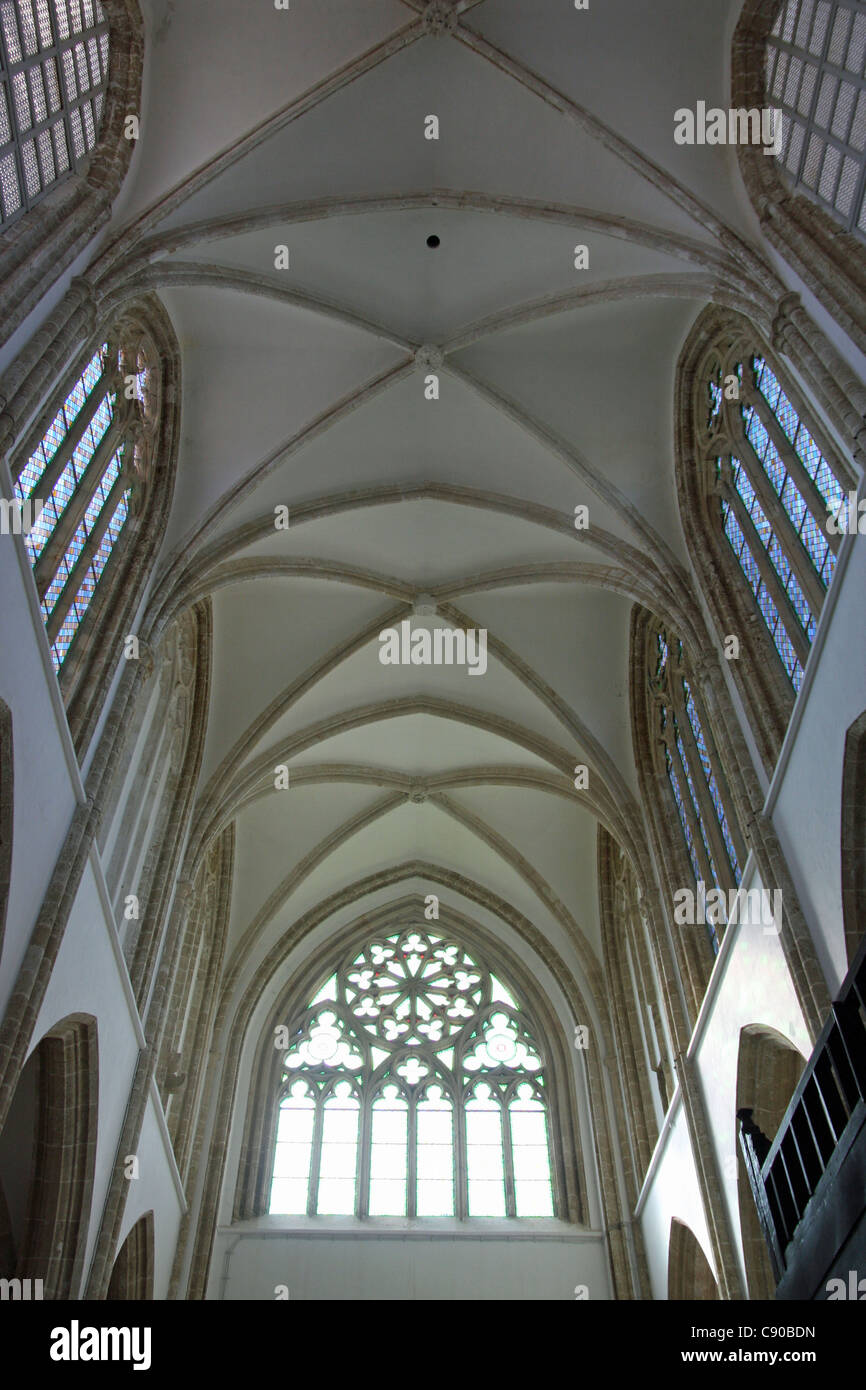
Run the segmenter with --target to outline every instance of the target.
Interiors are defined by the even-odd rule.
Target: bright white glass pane
[[[373,1143],[406,1143],[408,1116],[405,1106],[401,1109],[385,1108],[377,1103],[373,1106],[372,1125],[372,1135]]]
[[[348,1144],[324,1144],[322,1149],[320,1163],[320,1173],[323,1178],[345,1178],[354,1181],[356,1172],[356,1146]]]
[[[353,1144],[357,1143],[359,1107],[355,1101],[350,1105],[329,1101],[324,1106],[323,1129],[323,1140],[324,1144],[335,1143],[346,1143]]]
[[[547,1146],[523,1146],[514,1148],[513,1152],[514,1172],[516,1179],[524,1179],[549,1180],[549,1164]]]
[[[355,1210],[355,1199],[356,1187],[354,1173],[350,1178],[321,1177],[319,1182],[317,1206],[317,1215],[352,1215]]]
[[[549,1181],[545,1182],[523,1181],[515,1181],[516,1212],[518,1217],[544,1217],[553,1215],[552,1193]]]
[[[405,1145],[385,1145],[373,1144],[371,1152],[371,1176],[377,1179],[398,1179],[405,1180],[407,1169],[407,1157]]]
[[[491,1111],[474,1111],[467,1108],[466,1119],[466,1125],[467,1143],[472,1144],[496,1144],[501,1143],[501,1123],[499,1108]]]
[[[500,1180],[503,1172],[503,1158],[501,1146],[483,1145],[473,1145],[467,1147],[467,1160],[469,1177],[475,1179],[495,1179]]]
[[[277,1143],[275,1153],[273,1174],[274,1178],[308,1178],[310,1166],[311,1148],[310,1144]]]
[[[453,1171],[453,1152],[450,1145],[419,1145],[417,1151],[417,1170],[419,1179],[451,1179]]]
[[[282,1178],[273,1180],[271,1192],[270,1214],[301,1215],[306,1214],[307,1204],[308,1183],[307,1179],[291,1179]]]
[[[452,1141],[452,1119],[450,1111],[441,1111],[429,1110],[419,1107],[417,1114],[417,1137],[419,1145],[425,1143],[450,1145]]]
[[[440,1180],[419,1180],[417,1184],[416,1207],[418,1216],[450,1216],[454,1214],[453,1184],[450,1178],[446,1181]]]
[[[312,1100],[303,1107],[286,1104],[281,1106],[278,1120],[277,1137],[278,1142],[309,1142],[312,1138],[314,1113]]]
[[[406,1209],[406,1183],[401,1181],[383,1180],[371,1180],[370,1187],[369,1212],[372,1215],[405,1215]]]
[[[469,1216],[505,1216],[505,1206],[504,1187],[501,1181],[497,1182],[469,1179]]]
[[[531,1112],[523,1111],[512,1108],[510,1112],[513,1145],[547,1145],[546,1119],[543,1112]]]

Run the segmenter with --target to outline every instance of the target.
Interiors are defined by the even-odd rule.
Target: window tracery
[[[555,1211],[544,1060],[512,993],[450,936],[409,928],[396,934],[375,938],[350,956],[324,984],[291,1029],[281,1071],[270,1202],[271,1214],[436,1217],[550,1217]]]
[[[0,5],[0,226],[7,226],[40,201],[46,192],[71,173],[80,170],[97,144],[108,82],[109,24],[99,0],[4,0]]]

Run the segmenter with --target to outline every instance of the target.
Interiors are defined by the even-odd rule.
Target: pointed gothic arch
[[[11,877],[14,818],[14,773],[12,723],[11,712],[5,702],[0,699],[0,954],[2,951]]]
[[[106,1295],[107,1301],[151,1301],[153,1297],[154,1259],[154,1214],[152,1210],[143,1214],[130,1229],[117,1255]]]
[[[675,1218],[671,1222],[668,1259],[668,1299],[680,1301],[713,1301],[719,1299],[718,1286],[709,1263],[700,1244],[692,1231],[686,1224]]]
[[[857,480],[787,371],[779,364],[756,328],[742,316],[712,305],[699,316],[681,352],[676,379],[676,478],[686,543],[712,617],[719,647],[735,637],[737,656],[728,663],[746,710],[767,773],[772,773],[800,685],[843,537],[845,495]]]
[[[749,1109],[752,1121],[771,1143],[774,1139],[807,1061],[790,1040],[773,1028],[759,1024],[750,1024],[741,1028],[737,1063],[736,1110]],[[737,1142],[738,1196],[741,1236],[749,1296],[754,1299],[772,1299],[775,1295],[775,1282],[766,1245],[739,1142]]]
[[[852,965],[866,930],[866,710],[851,725],[846,733],[842,779],[841,835],[842,901],[847,961]]]
[[[768,157],[761,146],[737,144],[741,174],[765,235],[862,351],[866,351],[866,202],[864,198],[864,148],[862,80],[866,19],[857,0],[827,0],[816,6],[812,0],[746,0],[733,38],[731,106],[748,109],[770,107],[782,111],[780,157]]]
[[[120,315],[103,322],[79,349],[71,365],[35,409],[9,455],[14,494],[22,508],[31,507],[33,522],[25,541],[54,666],[75,743],[81,753],[95,723],[114,670],[126,653],[124,643],[158,549],[171,501],[179,433],[180,355],[169,317],[155,296],[131,303]]]
[[[9,90],[7,128],[0,127],[0,178],[3,184],[3,223],[0,227],[3,273],[0,279],[0,318],[4,337],[10,336],[49,288],[110,217],[112,204],[122,185],[135,148],[135,140],[127,137],[127,116],[141,114],[141,88],[144,54],[144,28],[138,0],[54,0],[37,8],[20,0],[6,7],[4,79],[0,85]],[[29,98],[23,78],[30,68],[38,75],[29,82]]]
[[[96,1019],[83,1015],[70,1015],[50,1028],[33,1050],[23,1070],[0,1137],[0,1167],[15,1253],[14,1277],[43,1280],[45,1299],[68,1299],[78,1296],[83,1270],[96,1154],[98,1089],[98,1052]]]

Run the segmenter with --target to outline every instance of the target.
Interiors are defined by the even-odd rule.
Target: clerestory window
[[[132,341],[108,339],[94,353],[54,413],[42,435],[24,452],[14,485],[16,498],[23,504],[29,503],[33,520],[26,539],[55,670],[60,672],[99,586],[103,584],[116,545],[130,523],[130,516],[147,478],[156,413],[149,361],[154,349],[138,336]]]
[[[826,209],[843,228],[866,241],[866,205],[863,200],[866,175],[866,10],[863,0],[786,0],[780,9],[765,47],[765,90],[767,103],[782,112],[778,159],[785,180]]]
[[[282,1061],[269,1209],[271,1214],[393,1217],[550,1217],[556,1214],[544,1058],[518,1000],[500,980],[450,936],[409,927],[400,933],[373,939],[345,960],[286,1031],[289,1040]]]
[[[658,623],[650,635],[651,648],[648,654],[648,679],[651,708],[655,711],[654,730],[657,741],[695,881],[727,891],[739,885],[747,855],[720,762],[694,683],[690,679],[683,643]],[[714,954],[720,943],[713,923],[706,924]]]
[[[98,141],[108,81],[109,23],[98,0],[0,0],[0,226],[6,226],[35,205],[54,184],[83,167]]]
[[[845,502],[845,490],[831,462],[766,356],[737,342],[726,351],[717,348],[708,355],[698,382],[695,429],[711,512],[772,641],[793,691],[799,691],[827,588],[832,579],[842,538],[837,518]]]

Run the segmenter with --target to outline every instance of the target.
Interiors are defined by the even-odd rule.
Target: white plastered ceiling
[[[727,106],[727,51],[735,6],[679,0],[593,0],[587,12],[564,0],[494,0],[458,5],[461,30],[437,37],[418,29],[422,0],[292,0],[289,10],[222,0],[142,0],[149,36],[142,139],[116,213],[130,256],[169,310],[183,353],[182,436],[174,501],[157,577],[158,593],[213,594],[213,684],[196,822],[214,829],[234,819],[237,835],[228,956],[241,984],[290,925],[333,894],[400,866],[435,865],[516,908],[570,958],[601,961],[595,849],[598,817],[635,816],[637,793],[628,704],[628,640],[633,578],[657,587],[686,558],[674,487],[673,392],[676,357],[726,255],[717,229],[723,223],[744,238],[752,225],[731,150],[675,146],[673,110],[700,100]],[[409,617],[414,626],[483,626],[489,633],[488,670],[382,665],[378,632]],[[574,789],[573,768],[589,765],[592,795]],[[418,875],[369,892],[401,898]],[[425,400],[425,377],[436,369],[440,399]],[[574,530],[574,507],[589,506],[589,530]],[[289,530],[274,530],[274,507],[289,507]],[[273,789],[276,765],[289,767],[289,790]],[[439,140],[424,139],[426,116],[439,116]],[[440,605],[438,614],[411,610],[420,595]],[[589,246],[589,269],[574,268],[578,244]],[[275,268],[275,247],[289,247],[289,269]]]

